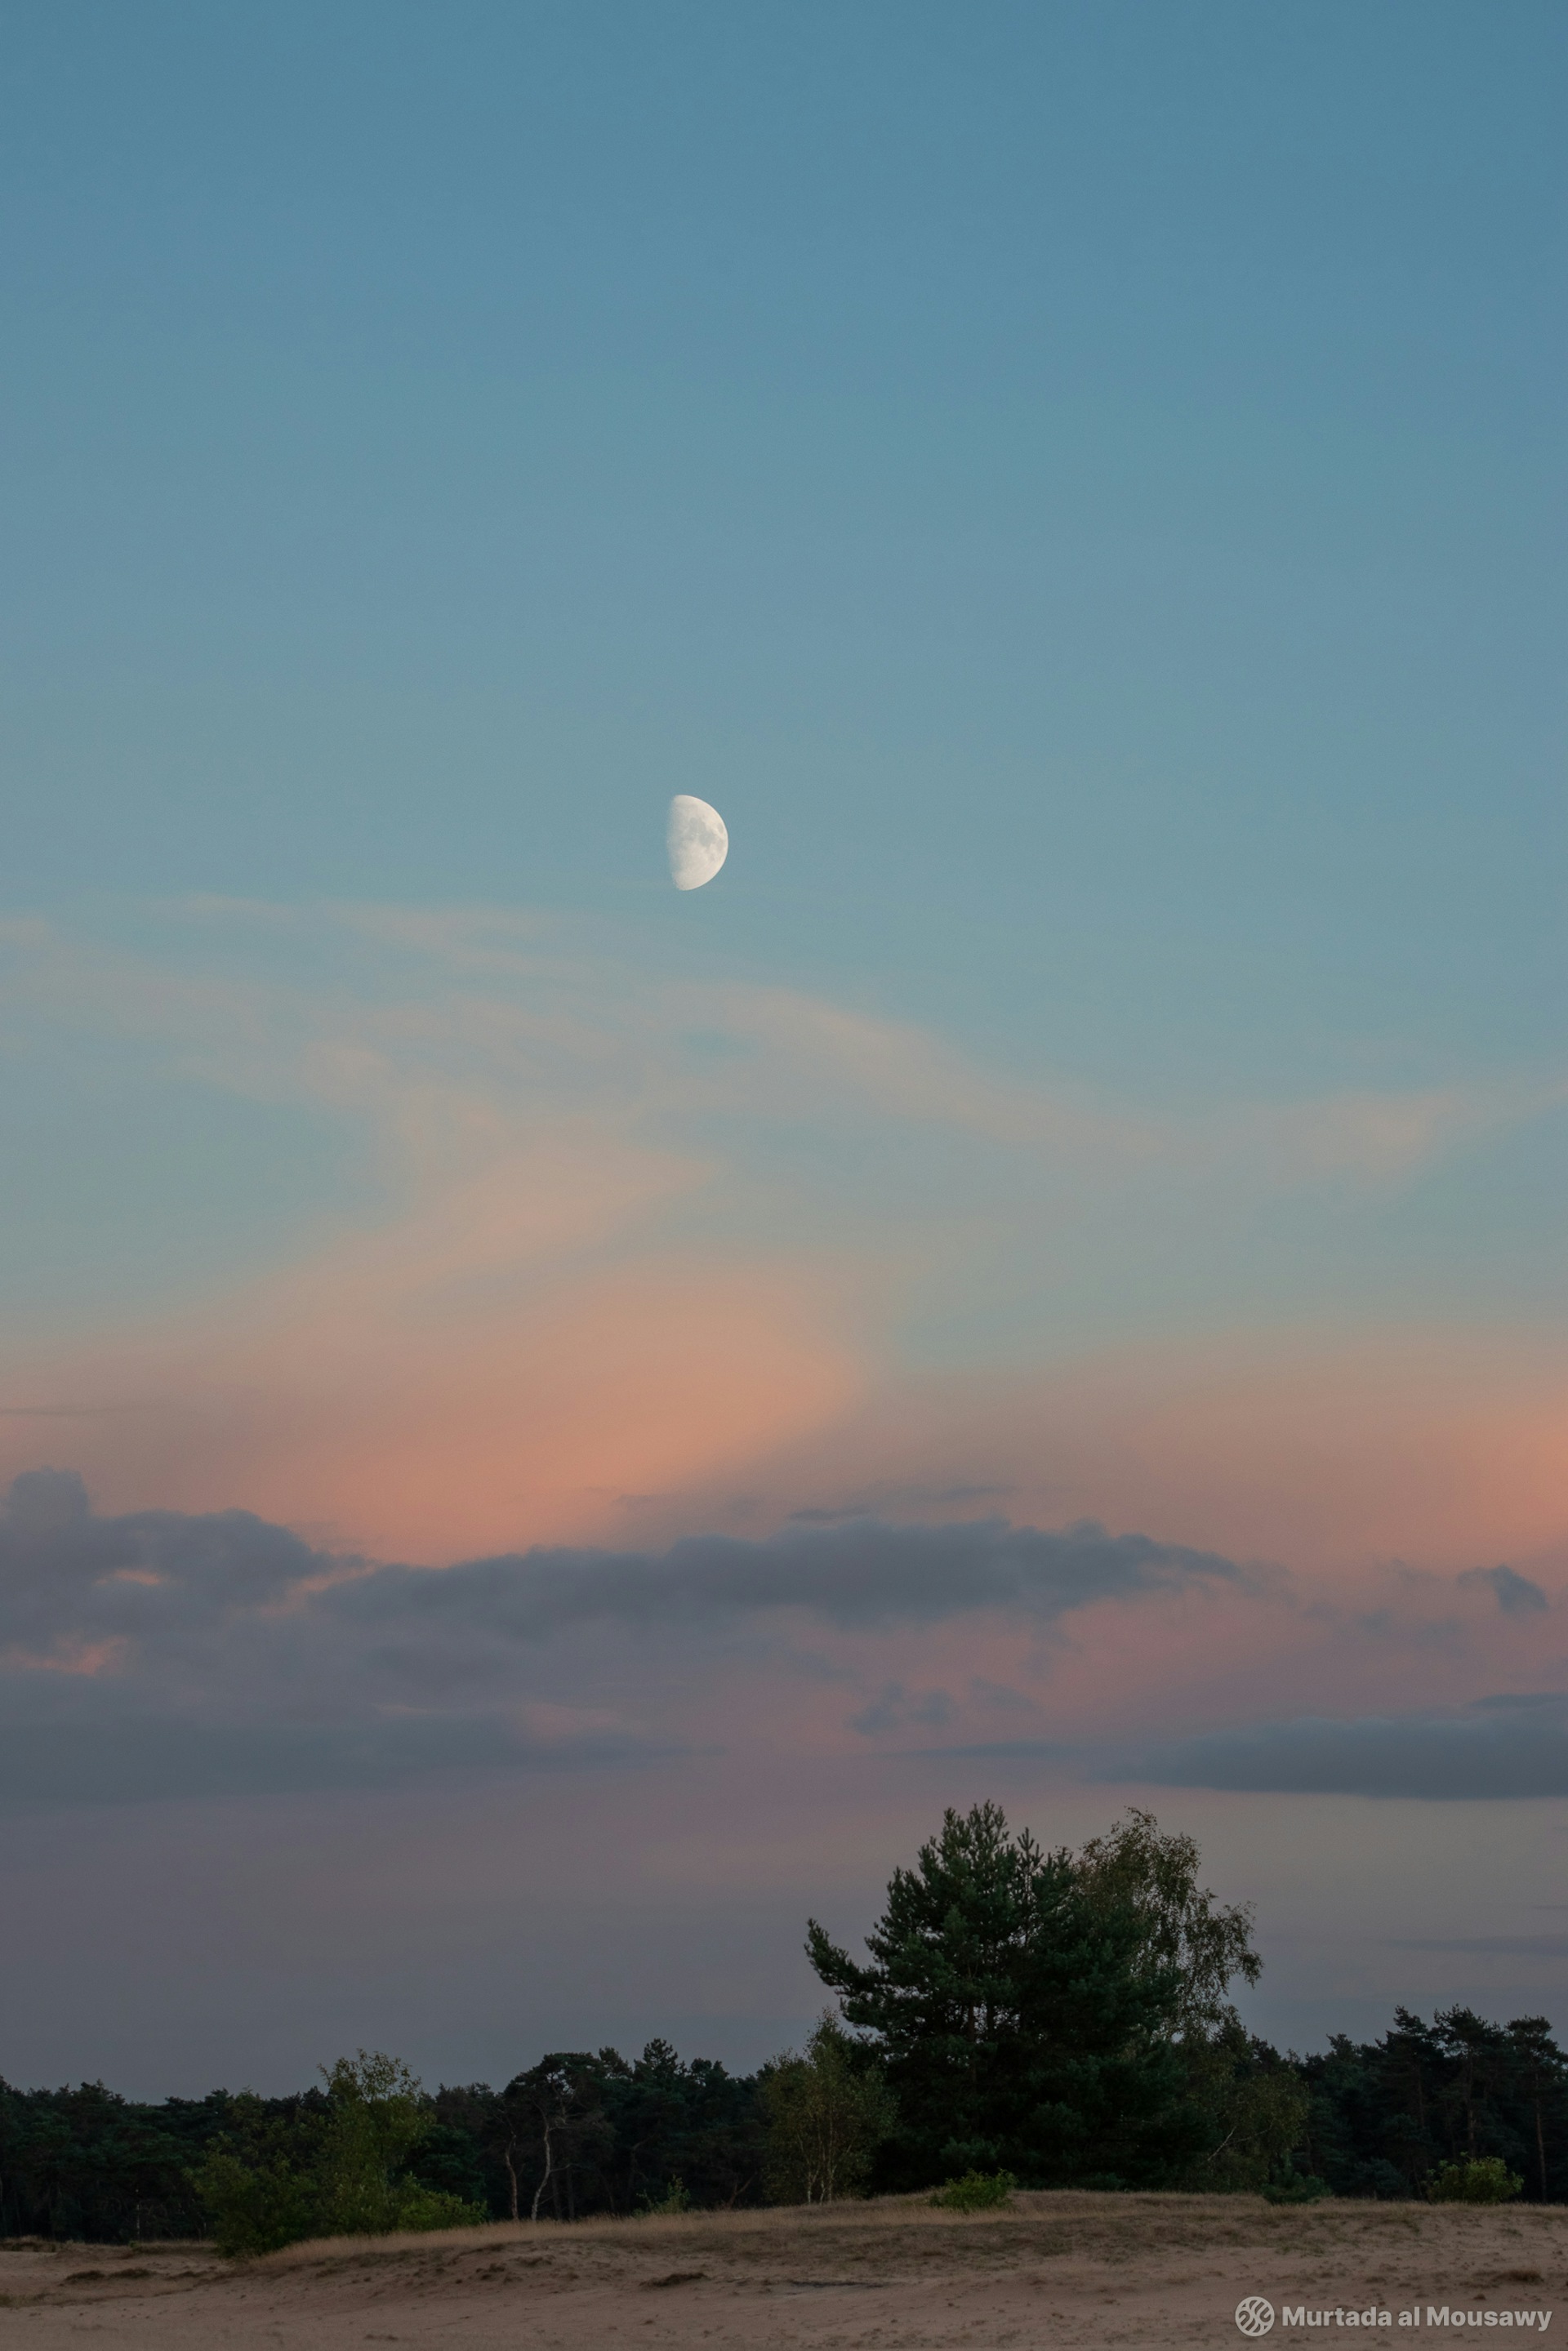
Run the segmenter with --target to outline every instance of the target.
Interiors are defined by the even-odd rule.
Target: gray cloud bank
[[[1146,1750],[1103,1776],[1134,1776],[1157,1784],[1271,1792],[1334,1793],[1452,1800],[1552,1797],[1568,1794],[1568,1698],[1557,1693],[1498,1695],[1454,1713],[1336,1719],[1311,1717],[1209,1734]]]
[[[518,1736],[496,1717],[443,1715],[429,1719],[214,1723],[149,1712],[111,1715],[102,1707],[58,1708],[44,1719],[23,1718],[0,1725],[0,1798],[52,1802],[131,1802],[193,1796],[225,1796],[411,1785],[454,1771],[559,1767],[647,1756],[658,1750],[652,1742],[606,1739],[555,1747]]]
[[[1550,1604],[1542,1586],[1503,1563],[1489,1569],[1477,1568],[1464,1572],[1457,1580],[1461,1587],[1479,1585],[1491,1589],[1504,1614],[1518,1615],[1545,1612]]]
[[[571,1625],[603,1620],[633,1625],[698,1625],[766,1610],[801,1609],[843,1630],[937,1621],[984,1609],[1014,1609],[1048,1621],[1100,1600],[1124,1600],[1204,1577],[1242,1582],[1242,1571],[1225,1559],[1133,1535],[1114,1536],[1091,1521],[1056,1531],[1019,1528],[998,1519],[955,1526],[900,1525],[873,1520],[791,1526],[762,1542],[718,1536],[684,1539],[659,1555],[541,1550],[444,1570],[387,1568],[329,1594],[328,1605],[357,1623],[479,1624],[519,1640],[537,1640]]]
[[[1568,1958],[1568,1936],[1524,1934],[1457,1938],[1391,1938],[1389,1948],[1467,1955],[1546,1958]]]
[[[679,1744],[657,1725],[659,1662],[786,1611],[847,1632],[933,1623],[990,1609],[1045,1626],[1076,1609],[1200,1583],[1245,1583],[1243,1571],[1222,1558],[1085,1524],[1053,1532],[992,1520],[941,1528],[864,1520],[789,1527],[764,1541],[692,1537],[660,1553],[541,1550],[436,1570],[340,1560],[246,1512],[97,1514],[71,1473],[38,1470],[16,1479],[0,1519],[0,1796],[81,1801],[407,1783],[443,1771],[533,1768],[646,1759]],[[631,1709],[582,1704],[583,1644],[617,1643]],[[637,1706],[639,1670],[652,1705]]]
[[[543,1549],[435,1570],[340,1558],[246,1512],[96,1514],[74,1474],[38,1470],[16,1480],[0,1515],[0,1799],[83,1802],[415,1784],[446,1773],[645,1764],[703,1741],[701,1688],[730,1656],[751,1667],[792,1654],[790,1620],[850,1635],[935,1625],[990,1611],[1037,1635],[1078,1610],[1194,1586],[1252,1589],[1250,1575],[1225,1558],[1084,1523],[1051,1531],[992,1518],[936,1527],[867,1518],[795,1521],[763,1541],[694,1536],[658,1552]],[[1247,1791],[1451,1798],[1568,1794],[1568,1698],[1548,1696],[1496,1698],[1456,1713],[1266,1723],[1078,1761],[1099,1778]],[[950,1694],[879,1679],[852,1725],[868,1736],[902,1728],[940,1729],[956,1713]],[[1537,1613],[1536,1587],[1505,1569],[1483,1574],[1505,1613]],[[1032,1752],[1065,1766],[1071,1750],[1030,1741],[955,1754]]]

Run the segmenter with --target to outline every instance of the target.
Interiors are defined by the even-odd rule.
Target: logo
[[[1266,2335],[1275,2325],[1275,2311],[1270,2303],[1262,2296],[1249,2296],[1238,2304],[1235,2313],[1235,2324],[1243,2336],[1255,2339]]]

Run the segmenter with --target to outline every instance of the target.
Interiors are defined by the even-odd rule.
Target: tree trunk
[[[535,2194],[530,2215],[531,2222],[538,2223],[539,2208],[545,2187],[550,2180],[553,2169],[553,2152],[550,2123],[547,2121],[544,2126],[544,2146],[546,2163],[545,2170]]]

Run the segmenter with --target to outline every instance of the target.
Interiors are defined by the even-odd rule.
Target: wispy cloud
[[[460,1101],[483,1121],[479,1104],[609,1113],[640,1123],[683,1112],[720,1112],[776,1122],[837,1112],[971,1134],[1070,1167],[1206,1171],[1228,1165],[1278,1190],[1354,1174],[1379,1183],[1407,1176],[1468,1136],[1526,1121],[1568,1100],[1568,1080],[1334,1093],[1317,1100],[1249,1102],[1183,1116],[1113,1102],[1081,1083],[989,1071],[935,1032],[777,987],[659,974],[550,918],[501,912],[354,907],[294,909],[204,900],[167,910],[174,929],[163,956],[80,940],[36,920],[0,925],[12,1018],[156,1040],[221,1085],[297,1088],[387,1121],[412,1143],[426,1142]],[[439,1116],[428,1118],[421,1091],[434,1084]]]
[[[1562,1098],[1552,1084],[1375,1092],[1179,1113],[1110,1099],[1073,1081],[988,1070],[935,1033],[791,991],[639,965],[626,945],[545,916],[364,907],[297,910],[204,901],[165,911],[157,937],[115,947],[32,920],[0,933],[12,1050],[107,1038],[182,1082],[312,1109],[351,1140],[358,1188],[302,1219],[296,1245],[247,1270],[241,1233],[226,1281],[48,1332],[14,1326],[0,1352],[0,1470],[47,1458],[49,1417],[78,1416],[93,1483],[125,1505],[246,1506],[382,1555],[438,1561],[522,1542],[608,1541],[625,1524],[757,1529],[796,1514],[883,1509],[949,1518],[983,1489],[1027,1514],[1159,1521],[1203,1547],[1279,1553],[1338,1512],[1331,1540],[1372,1550],[1418,1545],[1439,1520],[1458,1541],[1526,1549],[1555,1533],[1533,1458],[1513,1478],[1497,1530],[1479,1532],[1452,1491],[1471,1455],[1517,1453],[1555,1401],[1554,1373],[1525,1365],[1540,1394],[1516,1405],[1488,1374],[1457,1406],[1427,1401],[1448,1343],[1421,1331],[1397,1379],[1374,1360],[1381,1337],[1354,1328],[1339,1347],[1275,1314],[1276,1334],[1216,1369],[1213,1333],[1277,1285],[1291,1202],[1375,1204],[1458,1149]],[[953,1373],[934,1431],[915,1393]],[[1369,1456],[1325,1479],[1317,1465],[1362,1444]],[[1302,1252],[1297,1290],[1316,1308],[1312,1256]]]

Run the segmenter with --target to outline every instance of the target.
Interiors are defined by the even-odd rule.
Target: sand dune
[[[99,2345],[159,2351],[323,2351],[373,2342],[461,2351],[590,2351],[596,2346],[707,2346],[710,2351],[936,2350],[936,2346],[1239,2345],[1233,2312],[1242,2295],[1265,2294],[1279,2313],[1270,2344],[1346,2340],[1347,2329],[1285,2324],[1285,2307],[1419,2310],[1418,2326],[1356,2328],[1357,2343],[1520,2341],[1517,2330],[1427,2323],[1427,2310],[1552,2313],[1546,2339],[1568,2335],[1568,2208],[1492,2210],[1333,2202],[1286,2210],[1247,2198],[1022,2194],[1001,2214],[952,2216],[915,2199],[529,2228],[504,2226],[432,2236],[317,2241],[244,2265],[224,2264],[199,2244],[112,2248],[15,2241],[0,2249],[0,2343],[51,2351],[89,2334]]]

